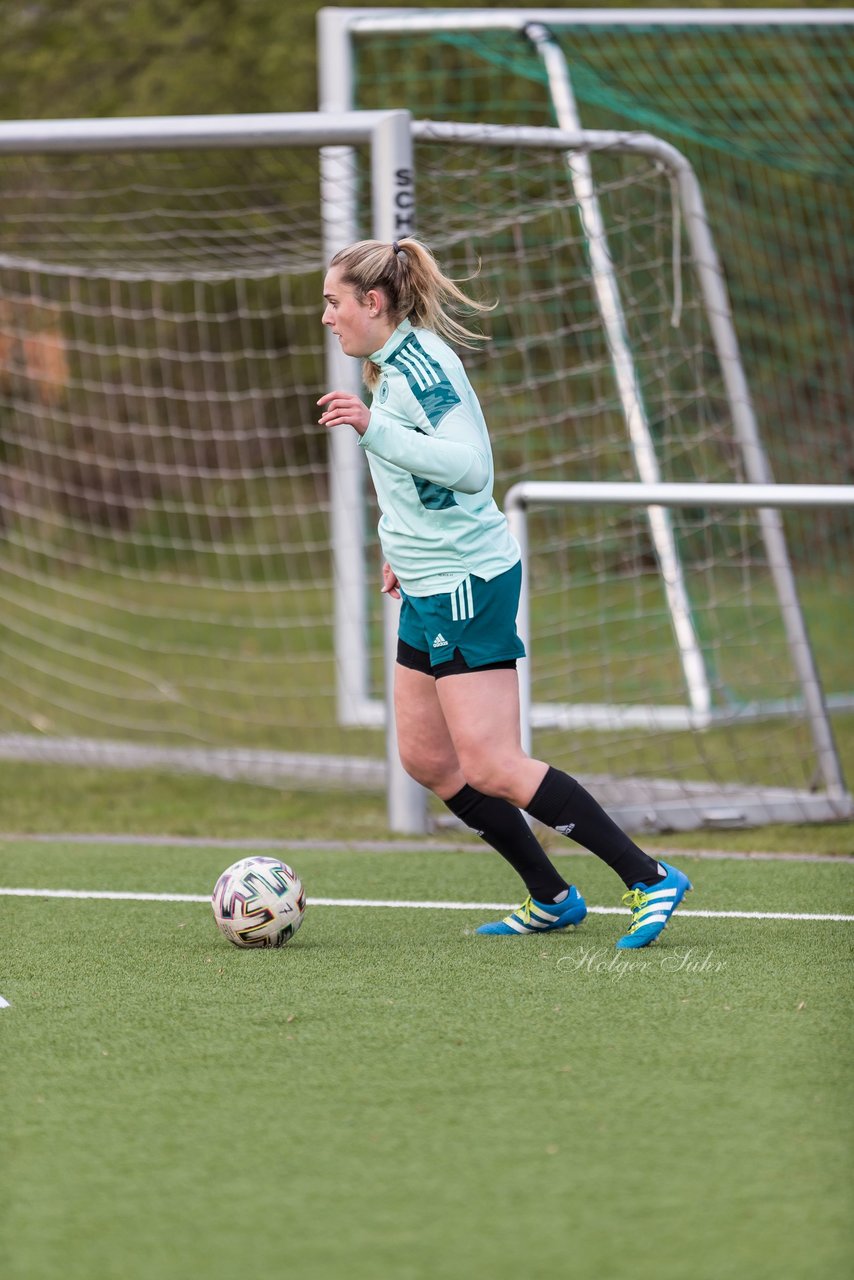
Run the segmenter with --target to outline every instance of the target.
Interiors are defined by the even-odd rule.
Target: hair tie
[[[400,244],[395,240],[392,244],[392,248],[393,252],[397,257],[402,251]]]

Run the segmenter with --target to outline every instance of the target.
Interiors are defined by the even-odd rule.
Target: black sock
[[[504,799],[488,796],[467,785],[445,802],[449,809],[502,855],[522,878],[531,896],[538,901],[548,904],[569,887],[554,867],[518,809]]]
[[[657,862],[641,850],[621,829],[577,780],[551,766],[526,810],[537,820],[574,840],[595,854],[612,867],[629,888],[638,883],[651,884],[660,878]]]

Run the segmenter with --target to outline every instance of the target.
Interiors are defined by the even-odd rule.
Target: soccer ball
[[[236,946],[243,948],[281,947],[293,937],[303,921],[306,904],[305,893],[299,877],[288,865],[273,857],[251,856],[238,861],[224,871],[216,883],[211,900],[215,922],[226,938]]]

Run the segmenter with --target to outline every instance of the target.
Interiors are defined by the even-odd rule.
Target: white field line
[[[0,896],[96,900],[196,903],[211,903],[208,895],[58,889],[12,888],[0,888]],[[312,898],[308,899],[308,905],[336,907],[451,910],[462,911],[512,911],[519,903],[394,900],[351,898]],[[680,909],[680,916],[715,919],[731,918],[736,919],[854,922],[854,915],[831,913],[760,912],[756,911],[717,911]],[[625,908],[608,906],[588,906],[589,913],[604,915],[627,915]]]

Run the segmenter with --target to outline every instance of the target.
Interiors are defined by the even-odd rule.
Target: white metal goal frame
[[[751,706],[713,709],[700,713],[690,705],[583,706],[533,703],[532,696],[532,642],[527,590],[529,557],[528,509],[535,505],[658,507],[748,508],[761,510],[854,507],[854,485],[601,482],[523,481],[512,486],[505,498],[505,513],[522,551],[522,588],[517,626],[529,656],[518,664],[523,747],[530,752],[532,728],[546,726],[567,728],[590,727],[694,730],[752,717]],[[655,799],[645,801],[640,813],[623,813],[623,820],[637,824],[676,828],[728,822],[750,824],[766,821],[828,820],[854,816],[854,803],[846,785],[818,675],[803,686],[803,706],[779,706],[779,714],[803,713],[808,719],[816,751],[817,771],[825,789],[811,792],[771,788],[732,786],[716,798],[701,784],[682,784],[677,788],[651,782],[648,790]]]
[[[342,194],[342,177],[352,177],[353,148],[366,145],[370,152],[370,223],[373,236],[388,241],[401,233],[400,219],[413,203],[413,139],[410,114],[402,109],[332,113],[252,113],[228,115],[14,121],[0,123],[0,157],[54,153],[82,154],[298,147],[316,148],[324,158],[321,190],[323,255],[326,261],[351,238],[350,208]],[[70,747],[70,757],[108,765],[122,759],[130,768],[158,763],[226,777],[254,777],[260,780],[299,779],[304,769],[332,778],[338,772],[356,780],[362,775],[374,780],[377,772],[352,760],[312,758],[301,765],[297,753],[233,750],[163,751],[120,743],[77,740]],[[330,501],[333,540],[339,545],[356,535],[360,549],[363,541],[364,503],[361,488],[361,459],[341,446],[352,433],[336,432],[330,441]],[[338,635],[354,616],[360,644],[355,660],[363,683],[368,664],[364,630],[364,572],[360,550],[359,571],[355,579],[350,576],[351,562],[339,554],[333,566],[337,631]],[[326,330],[328,386],[351,382],[356,363],[342,356],[337,343]],[[0,743],[3,758],[31,758],[30,747],[22,735]],[[69,758],[69,745],[58,742],[40,755],[62,761]],[[380,725],[385,719],[382,701],[371,706],[367,720]],[[15,265],[18,260],[1,255],[0,262]],[[393,772],[401,775],[395,753]]]
[[[699,284],[748,480],[755,485],[774,485],[761,441],[737,342],[727,291],[697,180],[689,161],[674,146],[649,134],[414,121],[412,125],[413,139],[493,147],[527,147],[577,157],[605,151],[634,153],[655,159],[676,185],[693,267]],[[361,513],[360,453],[356,440],[341,432],[334,441],[333,471],[348,480],[337,514],[341,524],[334,554],[340,558],[339,577],[353,589],[352,606],[340,617],[339,706],[342,723],[378,724],[384,716],[390,728],[392,711],[368,695],[366,673],[355,667],[365,647],[355,641],[363,632],[364,592],[353,590],[363,579],[362,524],[347,526],[348,513]],[[762,502],[758,506],[761,531],[791,653],[819,756],[827,766],[826,778],[833,777],[827,746],[829,728],[821,688],[790,563],[780,511]],[[712,709],[708,684],[693,645],[689,606],[677,559],[663,560],[659,542],[660,564],[671,568],[678,588],[667,597],[681,655],[692,727],[711,723]],[[419,788],[402,774],[390,734],[388,752],[390,779],[390,820],[394,830],[416,831],[424,829],[424,798]],[[577,709],[575,726],[630,725],[624,707],[591,706]],[[387,687],[391,685],[395,646],[395,614],[386,612],[385,642]],[[668,504],[647,504],[652,529],[671,537],[669,522],[663,518]],[[358,370],[335,353],[335,379],[358,387]],[[550,718],[546,708],[539,708],[538,724],[564,724],[566,712],[558,706]],[[335,211],[342,219],[337,232],[342,235],[355,214],[340,204]],[[403,216],[398,212],[398,235],[411,224],[415,206],[408,204]],[[346,157],[335,154],[334,165],[347,164]],[[649,486],[660,482],[655,468],[655,478],[641,481]],[[352,183],[341,183],[341,192],[352,190]]]

